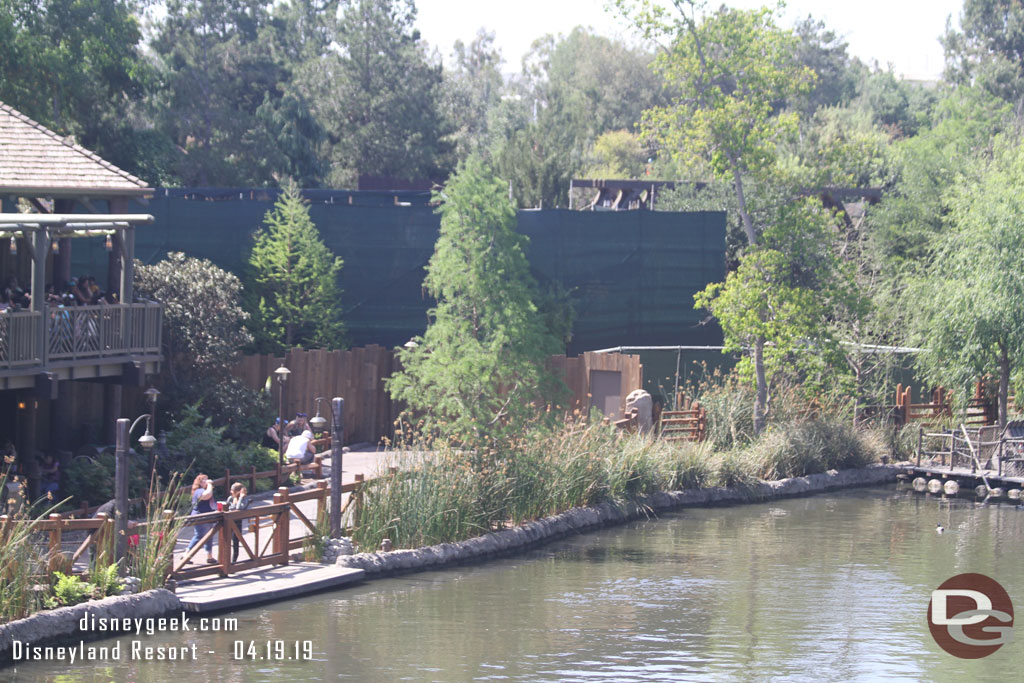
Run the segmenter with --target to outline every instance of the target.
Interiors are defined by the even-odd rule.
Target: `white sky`
[[[798,19],[810,14],[848,41],[848,52],[870,64],[875,60],[884,68],[891,63],[896,74],[913,79],[937,79],[943,68],[943,54],[937,38],[944,32],[947,17],[951,15],[955,26],[958,22],[963,0],[790,0],[780,19],[781,26],[789,27]],[[481,26],[496,33],[496,43],[505,57],[505,72],[519,72],[521,59],[535,39],[547,33],[566,34],[577,25],[591,26],[598,34],[634,41],[627,25],[613,13],[605,10],[606,0],[415,0],[418,13],[417,25],[423,38],[448,58],[455,40],[471,42]],[[771,0],[726,0],[725,4],[741,8],[753,8],[768,4]],[[715,8],[719,3],[713,0],[707,4]]]

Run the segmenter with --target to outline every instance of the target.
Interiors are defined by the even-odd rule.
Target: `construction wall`
[[[589,212],[551,210],[518,212],[518,230],[530,238],[528,257],[534,277],[544,286],[556,283],[569,292],[576,313],[568,354],[623,345],[721,344],[721,333],[715,325],[701,325],[702,313],[693,309],[693,295],[709,283],[724,280],[725,214],[721,212],[677,212],[643,211]],[[379,344],[392,349],[425,330],[432,301],[423,294],[422,281],[439,232],[439,218],[424,192],[365,192],[306,190],[311,215],[328,246],[345,261],[339,280],[343,290],[341,305],[352,346]],[[156,262],[173,250],[210,260],[242,277],[253,236],[276,197],[275,190],[192,189],[162,190],[141,210],[155,215],[155,223],[136,230],[136,257],[144,263]],[[102,278],[108,260],[101,238],[74,240],[73,274],[93,273]]]

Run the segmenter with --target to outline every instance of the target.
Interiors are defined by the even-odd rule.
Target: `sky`
[[[876,61],[884,69],[890,64],[897,75],[916,80],[938,79],[943,69],[943,54],[937,38],[944,33],[947,16],[957,25],[963,0],[790,0],[781,16],[780,25],[787,27],[810,14],[848,41],[848,52],[870,64]],[[414,0],[418,13],[417,24],[423,38],[448,58],[455,41],[471,42],[481,27],[496,33],[495,43],[505,57],[505,72],[518,72],[522,58],[536,38],[546,34],[567,34],[577,25],[590,26],[598,34],[634,41],[628,26],[612,12],[605,10],[607,0]],[[767,4],[766,0],[726,0],[728,6],[747,9]],[[707,4],[714,8],[719,3],[712,1]]]

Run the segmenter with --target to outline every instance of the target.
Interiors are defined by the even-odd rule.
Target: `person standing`
[[[231,487],[228,502],[228,511],[244,510],[248,508],[251,502],[246,489],[241,483],[235,482]],[[232,563],[237,562],[239,551],[239,539],[237,535],[232,534]]]
[[[192,506],[190,515],[198,515],[214,511],[213,504],[214,487],[208,476],[201,473],[194,479],[191,496]],[[187,547],[186,551],[190,551],[207,533],[211,529],[212,524],[196,524],[194,528],[194,534]],[[217,562],[212,556],[213,539],[212,535],[205,543],[205,548],[207,552],[207,563],[212,564]]]

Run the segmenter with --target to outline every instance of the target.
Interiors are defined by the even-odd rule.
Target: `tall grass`
[[[6,524],[0,524],[0,623],[21,618],[39,609],[46,593],[36,590],[39,576],[46,574],[48,553],[41,550],[42,546],[36,543],[39,523],[45,520],[55,507],[49,505],[49,500],[32,505],[25,500],[25,484],[16,478],[12,478],[20,487],[20,495],[9,498],[6,506],[10,513]],[[9,473],[6,469],[0,476],[0,491],[7,497]]]
[[[182,506],[183,494],[188,491],[182,486],[181,475],[176,472],[171,475],[167,485],[162,488],[155,474],[151,475],[150,487],[145,506],[145,523],[127,530],[132,542],[127,559],[128,573],[139,578],[139,591],[163,587],[170,572],[177,538],[185,522]],[[164,515],[169,510],[175,514]]]

